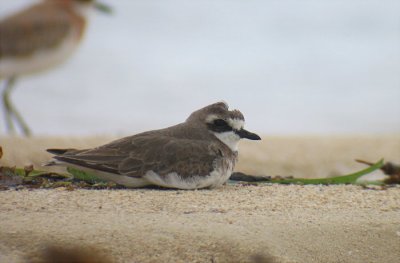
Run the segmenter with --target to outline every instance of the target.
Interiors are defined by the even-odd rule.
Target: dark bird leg
[[[15,133],[15,129],[13,124],[11,112],[10,96],[10,89],[11,91],[10,84],[10,79],[8,80],[6,80],[6,85],[4,90],[3,91],[2,97],[3,101],[4,113],[6,124],[6,128],[8,133]]]
[[[7,80],[5,90],[4,88],[3,95],[3,101],[5,112],[6,123],[7,127],[7,131],[10,133],[15,133],[15,128],[13,122],[13,118],[15,119],[15,123],[19,125],[22,131],[22,132],[25,136],[29,136],[31,134],[30,130],[28,126],[25,122],[20,114],[15,108],[12,103],[10,97],[11,92],[15,85],[16,79],[16,77],[12,77]]]

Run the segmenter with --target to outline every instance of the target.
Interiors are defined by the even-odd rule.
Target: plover
[[[233,170],[238,157],[238,144],[240,139],[261,140],[259,136],[244,129],[244,118],[241,112],[237,110],[230,111],[227,104],[223,102],[218,102],[195,111],[182,123],[164,129],[149,131],[126,137],[92,149],[79,150],[73,149],[48,149],[47,151],[55,155],[47,165],[61,165],[76,168],[90,173],[101,179],[129,187],[143,187],[152,185],[170,188],[187,189],[214,188],[222,185],[228,180]]]
[[[108,7],[93,0],[43,0],[43,1],[17,13],[0,21],[0,79],[6,79],[5,89],[2,94],[7,128],[8,132],[15,132],[14,124],[19,125],[23,134],[30,135],[30,129],[16,109],[13,105],[10,99],[10,94],[13,88],[17,77],[42,71],[54,67],[68,58],[73,52],[79,44],[84,32],[87,12],[94,7],[103,11],[110,11]]]

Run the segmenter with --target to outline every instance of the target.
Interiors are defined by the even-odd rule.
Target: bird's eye
[[[226,126],[227,126],[226,120],[225,122],[223,119],[218,119],[214,121],[214,125],[219,127]]]

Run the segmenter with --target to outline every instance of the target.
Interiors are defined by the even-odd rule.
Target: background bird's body
[[[83,36],[86,25],[86,18],[87,12],[97,3],[93,0],[46,0],[0,21],[0,79],[7,79],[6,86],[3,92],[3,99],[7,128],[11,132],[15,132],[14,123],[19,125],[22,131],[25,135],[29,135],[30,131],[27,125],[21,116],[12,104],[10,98],[11,91],[14,86],[16,78],[22,75],[26,75],[40,72],[54,67],[68,59],[78,46]]]
[[[51,68],[65,61],[73,52],[78,46],[83,35],[86,23],[82,8],[76,8],[71,1],[45,1],[20,12],[0,22],[0,77],[4,78],[35,73]]]

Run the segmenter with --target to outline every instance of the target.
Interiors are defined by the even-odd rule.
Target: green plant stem
[[[313,185],[324,184],[322,185],[345,184],[357,184],[357,179],[363,176],[381,168],[384,164],[384,160],[382,159],[371,166],[358,172],[346,175],[327,178],[307,179],[303,178],[285,179],[281,179],[268,181],[268,183],[287,184],[296,184]],[[381,182],[371,182],[374,184],[378,184]]]

